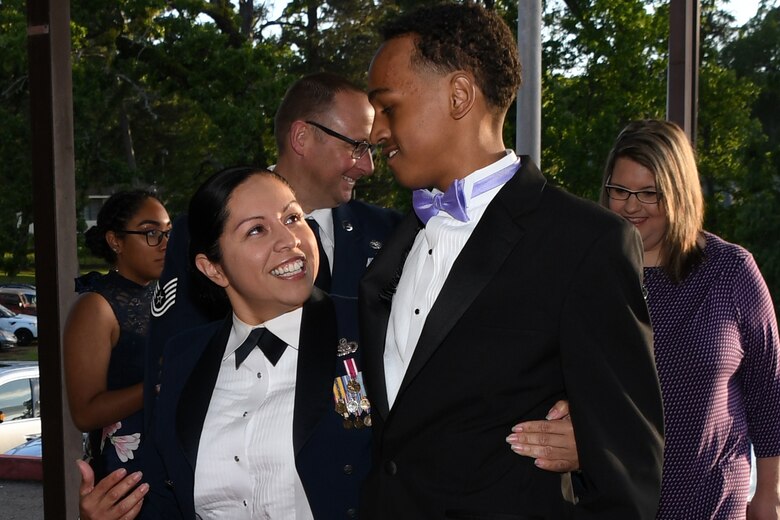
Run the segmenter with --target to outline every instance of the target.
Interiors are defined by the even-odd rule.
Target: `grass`
[[[38,346],[36,342],[28,346],[19,346],[9,349],[0,350],[0,361],[38,361]]]
[[[29,272],[22,272],[12,277],[0,275],[0,284],[13,283],[18,283],[31,284],[35,285],[35,273],[31,271]]]

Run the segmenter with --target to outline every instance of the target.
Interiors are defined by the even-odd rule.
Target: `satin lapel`
[[[534,211],[539,203],[546,181],[537,168],[527,157],[523,156],[521,169],[502,188],[488,207],[454,264],[427,318],[414,353],[399,390],[399,397],[416,376],[483,289],[490,283],[499,269],[521,240],[525,232],[522,222],[524,216]]]
[[[294,449],[296,456],[309,437],[319,421],[330,409],[337,350],[337,325],[335,311],[332,303],[325,293],[315,287],[311,297],[304,305],[300,332],[294,407],[293,434]]]
[[[333,222],[334,244],[334,256],[332,270],[332,280],[337,286],[332,285],[331,294],[345,294],[354,295],[354,291],[365,268],[366,257],[362,246],[363,232],[348,203],[334,208],[331,213]]]
[[[360,336],[363,347],[363,359],[366,381],[372,401],[372,408],[384,417],[388,414],[389,408],[387,400],[383,356],[391,303],[397,287],[406,257],[421,226],[420,222],[411,211],[400,223],[396,230],[372,262],[361,281],[359,294]]]
[[[205,347],[182,389],[176,411],[176,429],[178,438],[187,459],[194,469],[197,458],[198,446],[205,418],[220,368],[222,358],[232,325],[232,314],[227,317],[217,333],[211,339]]]

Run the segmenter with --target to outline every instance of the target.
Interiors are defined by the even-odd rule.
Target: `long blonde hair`
[[[676,283],[682,281],[703,258],[703,252],[696,242],[703,226],[704,206],[702,193],[694,151],[685,133],[675,123],[659,120],[640,120],[629,123],[620,133],[608,157],[602,182],[600,203],[608,208],[608,198],[604,187],[611,178],[617,158],[627,158],[649,169],[655,176],[656,188],[659,192],[659,204],[664,204],[666,215],[666,231],[662,241],[661,264],[668,276]]]

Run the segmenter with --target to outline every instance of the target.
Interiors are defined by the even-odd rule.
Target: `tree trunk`
[[[247,40],[251,40],[253,37],[252,31],[254,15],[254,5],[252,0],[239,0],[240,31],[242,36]]]
[[[318,27],[319,23],[318,16],[318,10],[320,2],[308,0],[307,5],[306,45],[308,68],[311,71],[320,71],[322,62],[319,50],[319,32]]]

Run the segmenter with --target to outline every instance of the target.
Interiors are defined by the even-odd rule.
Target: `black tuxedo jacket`
[[[628,223],[600,207],[550,186],[528,158],[523,156],[521,170],[498,192],[458,257],[426,321],[392,409],[387,406],[383,354],[391,305],[407,254],[422,224],[413,213],[408,215],[366,272],[360,287],[360,328],[368,386],[374,400],[374,466],[364,487],[363,516],[374,519],[515,519],[546,518],[653,519],[658,504],[663,446],[661,397],[652,352],[652,335],[641,286],[642,250],[638,234]],[[574,507],[562,498],[560,475],[535,468],[532,459],[515,455],[504,441],[514,423],[543,419],[555,400],[570,399],[584,486]]]
[[[335,411],[332,390],[335,376],[345,375],[344,359],[354,358],[360,370],[359,350],[339,357],[337,350],[339,336],[351,339],[349,329],[355,322],[354,301],[340,301],[337,305],[346,306],[338,312],[344,316],[344,328],[337,330],[335,307],[326,294],[316,289],[303,308],[299,348],[293,424],[293,441],[297,468],[315,519],[356,517],[360,486],[370,466],[370,429],[344,429],[342,416]],[[142,511],[142,517],[158,519],[194,518],[194,477],[201,432],[232,325],[232,315],[225,320],[187,331],[174,337],[166,346],[163,356],[160,391],[154,403],[154,418],[144,448],[144,479],[152,486]]]

